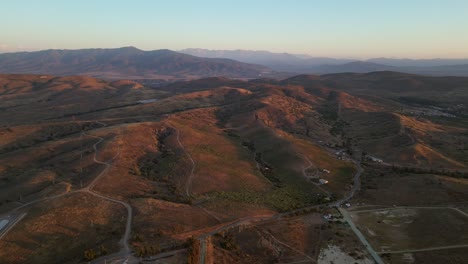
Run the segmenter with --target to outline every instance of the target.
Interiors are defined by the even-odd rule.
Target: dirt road
[[[117,262],[122,260],[122,263],[134,263],[135,259],[131,254],[132,253],[129,245],[129,241],[131,233],[133,217],[133,211],[131,206],[127,202],[106,196],[105,196],[92,190],[100,178],[110,169],[112,160],[114,160],[120,153],[120,147],[117,154],[109,161],[101,161],[97,159],[98,152],[97,145],[101,143],[104,139],[100,137],[84,133],[84,135],[99,139],[93,146],[94,152],[94,156],[93,158],[94,162],[101,164],[106,166],[106,169],[101,172],[88,186],[78,191],[80,192],[84,192],[95,196],[108,201],[120,204],[120,205],[124,206],[127,212],[127,217],[124,235],[119,242],[121,249],[117,254],[111,255],[109,257],[114,257],[118,256]],[[103,123],[99,121],[95,122],[105,126],[107,125]],[[104,262],[108,261],[104,258]],[[127,262],[130,260],[132,262]]]
[[[192,177],[193,179],[195,168],[195,163],[192,157],[188,151],[187,152],[185,148],[183,145],[180,140],[180,132],[177,128],[173,127],[172,128],[176,130],[177,136],[176,138],[178,143],[180,147],[188,157],[192,164],[192,167],[189,176],[187,180],[186,189],[186,193],[187,197],[190,197],[191,195]]]
[[[410,253],[419,252],[430,251],[439,250],[452,249],[463,248],[468,247],[468,244],[461,244],[457,245],[452,245],[448,246],[434,247],[420,249],[416,249],[410,250],[412,249],[407,250],[391,251],[376,252],[379,254],[395,254]]]

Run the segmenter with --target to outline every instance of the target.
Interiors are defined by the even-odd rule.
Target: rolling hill
[[[0,263],[56,263],[85,263],[124,262],[128,259],[142,258],[151,261],[160,258],[175,263],[186,263],[206,254],[206,259],[224,260],[228,263],[272,263],[273,257],[286,264],[288,260],[314,262],[332,241],[350,256],[368,257],[348,227],[323,220],[323,215],[337,213],[331,206],[350,200],[354,207],[358,201],[371,205],[376,203],[403,206],[410,202],[425,205],[458,204],[468,199],[466,179],[468,163],[468,112],[466,101],[468,78],[454,77],[430,77],[394,72],[375,72],[320,75],[301,75],[279,81],[266,78],[247,80],[213,77],[174,83],[156,89],[131,80],[107,81],[87,76],[0,75],[0,217],[8,226],[0,231]],[[278,241],[273,251],[267,241]],[[368,157],[384,159],[379,164]],[[320,178],[329,182],[320,186]]]

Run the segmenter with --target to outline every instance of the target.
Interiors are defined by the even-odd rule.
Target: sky
[[[187,48],[263,50],[342,58],[357,58],[362,59],[374,57],[409,58],[468,58],[468,0],[288,0],[138,0],[5,0],[1,2],[0,29],[0,52],[29,51],[47,49],[111,48],[134,46],[143,50],[168,49],[177,50]]]

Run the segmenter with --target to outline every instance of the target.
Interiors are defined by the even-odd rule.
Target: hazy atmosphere
[[[199,1],[151,1],[147,0],[127,1],[64,1],[54,0],[30,1],[6,1],[2,3],[2,15],[0,19],[0,52],[51,49],[109,48],[132,46],[145,50],[152,50],[165,48],[175,50],[187,48],[266,50],[276,52],[303,53],[318,56],[363,59],[374,57],[446,58],[468,58],[468,15],[468,2],[463,0],[372,1],[368,0],[346,1],[318,1],[302,0],[290,1],[268,0],[248,1],[244,0],[230,1],[203,0]]]

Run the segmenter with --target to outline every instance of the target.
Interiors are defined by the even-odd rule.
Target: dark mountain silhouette
[[[217,76],[240,77],[258,77],[261,73],[272,72],[268,67],[244,63],[228,59],[202,58],[167,50],[144,51],[133,47],[125,47],[114,49],[92,49],[70,50],[48,50],[33,52],[25,52],[0,54],[0,73],[20,73],[66,75],[87,75],[104,78],[183,78]]]

